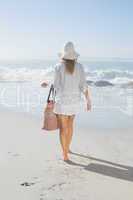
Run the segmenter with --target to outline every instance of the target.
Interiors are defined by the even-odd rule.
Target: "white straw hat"
[[[71,42],[67,42],[64,46],[64,47],[63,51],[59,53],[59,57],[62,59],[65,58],[63,59],[76,60],[79,56],[79,54],[75,51],[74,44]]]

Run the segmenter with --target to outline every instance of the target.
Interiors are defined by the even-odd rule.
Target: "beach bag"
[[[56,92],[52,83],[51,85],[48,96],[47,101],[46,107],[44,111],[44,125],[43,129],[46,130],[50,131],[55,130],[59,128],[58,123],[57,117],[55,113],[53,112],[55,101]]]

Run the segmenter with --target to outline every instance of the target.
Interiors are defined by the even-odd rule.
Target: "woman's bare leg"
[[[69,159],[68,156],[68,152],[67,145],[68,147],[67,143],[68,131],[68,116],[64,115],[58,115],[58,118],[60,126],[60,141],[62,148],[63,152],[64,160],[68,160]]]
[[[73,123],[75,115],[71,115],[73,116],[69,116],[68,123],[68,133],[67,137],[68,135],[67,140],[67,150],[69,154],[70,149],[70,145],[72,140],[73,132]]]

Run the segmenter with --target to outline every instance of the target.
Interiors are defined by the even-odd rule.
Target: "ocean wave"
[[[35,68],[37,69],[23,68],[2,68],[1,66],[0,71],[0,81],[39,81],[43,80],[50,79],[53,74],[53,68],[51,67],[44,69],[39,69]]]
[[[105,79],[113,79],[117,77],[124,77],[133,78],[133,71],[123,70],[96,70],[92,71],[86,72],[89,73],[87,74],[93,77],[95,77]]]
[[[20,67],[13,68],[9,67],[1,67],[0,65],[0,81],[48,81],[46,80],[51,81],[53,78],[54,72],[54,68],[53,66],[42,68],[36,68]],[[91,81],[94,82],[103,80],[104,81],[108,81],[113,84],[120,84],[127,83],[131,81],[133,81],[133,71],[123,70],[114,70],[116,69],[110,70],[91,70],[87,69],[86,71],[85,69],[87,80],[91,82]]]
[[[87,79],[93,81],[101,81],[99,80],[109,81],[113,84],[120,84],[128,82],[133,80],[133,71],[123,70],[95,70],[93,71],[87,72]]]

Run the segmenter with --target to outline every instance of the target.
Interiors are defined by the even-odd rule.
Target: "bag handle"
[[[53,85],[52,83],[51,85],[48,96],[47,101],[48,104],[50,101],[50,97],[52,93],[52,95],[53,102],[55,102],[55,98],[56,92]]]

